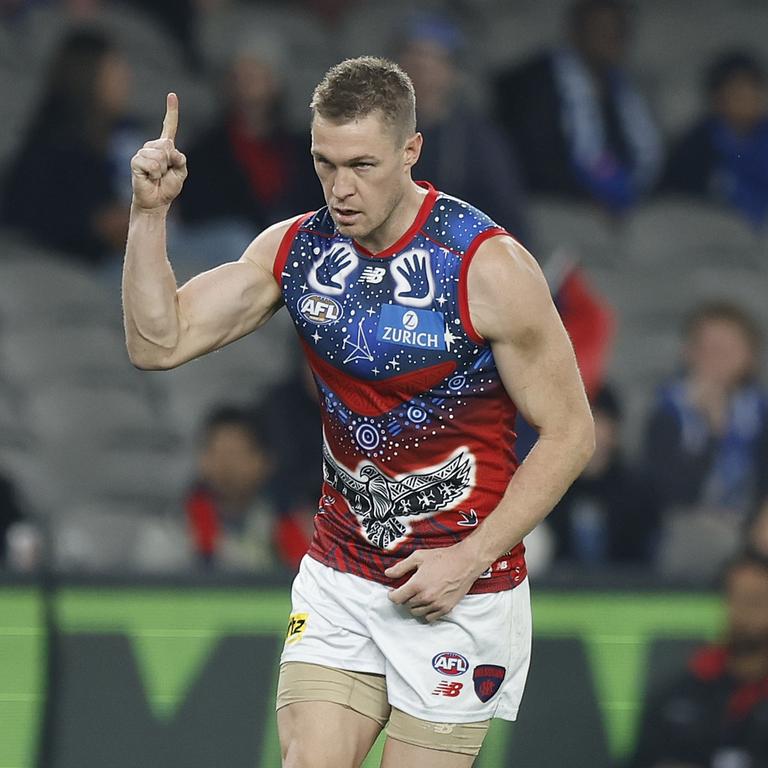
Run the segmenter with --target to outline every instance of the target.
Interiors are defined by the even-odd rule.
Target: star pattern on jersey
[[[343,362],[345,364],[359,360],[365,360],[373,362],[374,358],[371,354],[363,323],[364,319],[359,320],[357,332],[357,342],[352,342],[350,334],[343,339],[342,349],[346,349],[348,345],[352,350]]]
[[[413,451],[446,433],[475,395],[499,387],[494,360],[480,354],[462,326],[457,285],[462,267],[462,256],[474,237],[493,223],[460,200],[438,196],[424,225],[402,250],[384,259],[372,260],[358,249],[354,241],[339,234],[327,214],[320,212],[298,231],[285,262],[282,286],[285,302],[308,348],[327,364],[327,378],[319,382],[325,397],[324,427],[331,445],[344,457],[363,456],[391,466],[408,465]],[[421,373],[454,363],[456,367],[442,381]],[[310,318],[302,310],[301,297],[311,297],[318,309]],[[402,404],[379,414],[374,410],[382,404],[396,403],[401,395]],[[356,393],[354,398],[338,389],[339,396],[330,397],[340,386]],[[415,384],[423,379],[423,389],[415,391]],[[380,402],[377,391],[389,392]],[[362,385],[359,393],[354,380],[359,379]],[[448,384],[461,379],[461,387]],[[333,367],[343,375],[336,379]]]
[[[443,338],[445,342],[447,350],[450,351],[452,344],[459,340],[459,337],[453,334],[451,330],[446,326]]]

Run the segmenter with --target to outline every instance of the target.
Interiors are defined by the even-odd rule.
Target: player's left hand
[[[384,572],[388,578],[398,579],[415,570],[414,574],[403,584],[389,593],[389,597],[394,603],[406,606],[414,616],[423,618],[432,623],[445,615],[464,597],[480,574],[485,570],[485,565],[479,566],[475,557],[461,542],[450,547],[434,549],[418,550]]]

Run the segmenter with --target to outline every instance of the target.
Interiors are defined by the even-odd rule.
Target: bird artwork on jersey
[[[516,466],[513,426],[516,411],[499,378],[490,345],[474,331],[469,314],[466,285],[468,266],[476,250],[487,238],[507,234],[479,210],[420,181],[427,192],[415,221],[393,246],[375,255],[337,230],[327,208],[297,219],[284,238],[275,263],[275,274],[320,391],[323,428],[323,486],[310,555],[334,567],[388,584],[384,570],[417,548],[449,546],[467,534],[496,507]],[[521,543],[491,566],[469,592],[497,591],[516,585],[526,575]]]

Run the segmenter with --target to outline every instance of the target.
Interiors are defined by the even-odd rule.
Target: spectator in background
[[[520,159],[528,191],[535,194],[561,196],[594,201],[617,214],[631,207],[655,182],[661,158],[660,136],[645,100],[633,85],[624,68],[630,35],[630,20],[626,5],[618,0],[578,0],[571,6],[568,16],[568,41],[564,46],[538,55],[521,65],[500,74],[495,83],[496,113],[509,135]]]
[[[124,248],[127,232],[130,192],[129,149],[137,144],[126,111],[132,77],[127,64],[111,40],[99,31],[81,29],[68,34],[51,62],[41,98],[20,151],[12,162],[5,178],[3,222],[42,244],[67,253],[86,264],[97,265]]]
[[[279,43],[273,36],[262,35],[250,38],[235,51],[224,88],[226,103],[221,116],[188,151],[188,164],[194,170],[185,184],[184,194],[179,200],[182,219],[188,225],[231,225],[245,227],[249,233],[249,239],[275,221],[315,207],[320,195],[306,138],[294,134],[285,125],[282,112],[283,78],[289,67]]]
[[[768,764],[768,558],[747,554],[736,559],[727,570],[725,581],[727,625],[724,641],[719,645],[703,648],[694,655],[685,671],[668,686],[650,697],[646,705],[636,749],[627,768],[762,768]]]
[[[682,372],[661,387],[647,425],[645,453],[652,486],[663,512],[663,529],[660,554],[662,570],[679,575],[696,574],[704,578],[713,574],[740,543],[746,519],[765,495],[768,484],[768,398],[756,379],[761,341],[758,326],[740,307],[725,303],[713,303],[696,308],[686,325]]]
[[[470,108],[460,94],[458,61],[461,53],[462,39],[459,29],[441,16],[419,16],[408,25],[399,48],[399,63],[410,75],[416,92],[418,105],[418,128],[425,138],[417,169],[418,176],[431,182],[439,189],[448,189],[458,197],[468,200],[492,217],[498,223],[521,239],[526,237],[523,200],[518,169],[511,149],[496,126]]]
[[[644,480],[624,459],[621,449],[620,436],[622,413],[619,401],[612,389],[604,385],[591,400],[595,427],[596,449],[588,465],[547,519],[555,535],[556,544],[555,561],[587,565],[601,565],[611,563],[649,563],[654,547],[658,516]]]
[[[698,121],[678,140],[670,154],[662,184],[663,190],[715,201],[732,207],[757,226],[765,223],[768,216],[768,91],[765,71],[751,55],[736,51],[723,54],[711,66],[706,77],[706,91],[709,101],[708,113]]]
[[[311,370],[297,352],[292,374],[266,394],[262,408],[276,466],[271,489],[279,517],[277,544],[281,558],[286,565],[296,568],[309,547],[313,529],[313,518],[318,509],[318,491],[322,483],[322,441],[317,438],[322,432],[318,400],[318,391]]]
[[[223,406],[210,414],[204,426],[198,464],[198,476],[185,504],[191,539],[200,564],[225,570],[260,571],[270,570],[276,563],[273,548],[275,529],[274,509],[266,490],[273,466],[264,430],[255,414],[247,410],[232,406]]]

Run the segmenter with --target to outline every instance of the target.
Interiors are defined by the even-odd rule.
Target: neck
[[[414,181],[409,181],[403,194],[388,217],[379,227],[372,231],[368,235],[357,240],[362,246],[373,253],[377,253],[385,250],[397,242],[412,224],[427,193],[426,189],[419,187]]]

